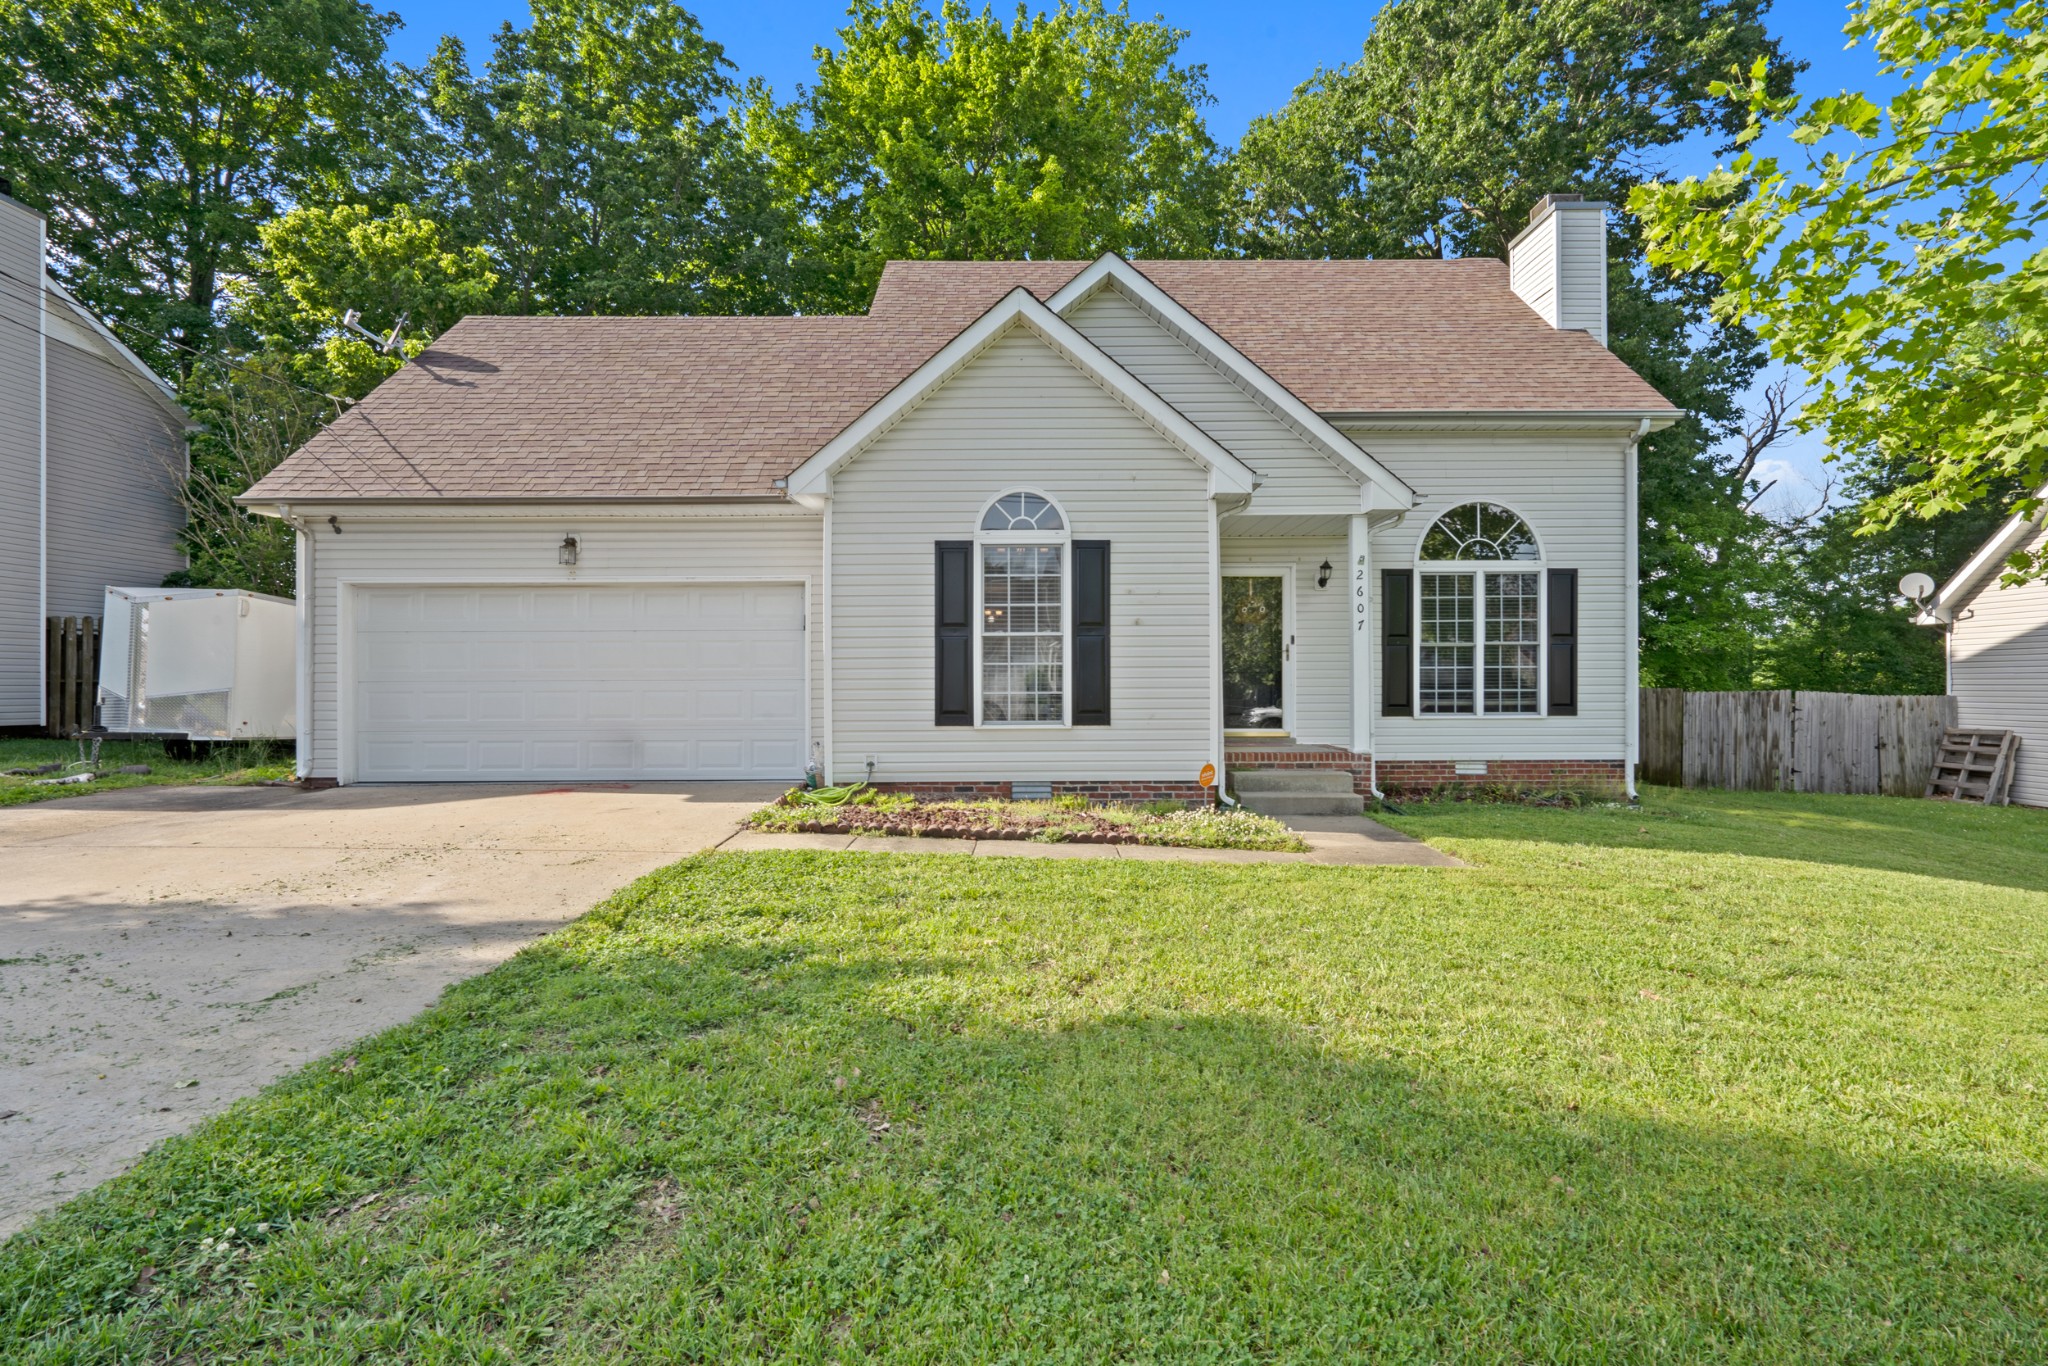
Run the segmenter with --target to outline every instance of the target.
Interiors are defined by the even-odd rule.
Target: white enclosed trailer
[[[103,618],[98,702],[100,727],[111,732],[175,735],[197,740],[286,739],[295,737],[296,608],[292,599],[239,590],[108,587]]]

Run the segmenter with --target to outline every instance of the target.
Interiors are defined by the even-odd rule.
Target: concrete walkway
[[[1462,862],[1418,840],[1363,817],[1300,817],[1287,822],[1311,847],[1306,853],[1122,845],[1037,843],[1031,841],[780,833],[744,830],[717,846],[721,852],[796,850],[886,852],[1005,857],[1230,863],[1295,863],[1355,866],[1463,867]]]
[[[316,793],[264,788],[140,788],[0,810],[0,1234],[123,1169],[157,1139],[183,1130],[304,1063],[419,1013],[451,983],[485,970],[639,875],[727,839],[748,813],[781,794],[783,784],[706,783],[686,785],[352,787]]]

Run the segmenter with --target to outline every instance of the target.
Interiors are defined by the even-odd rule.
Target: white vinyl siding
[[[1633,567],[1626,564],[1624,458],[1627,436],[1620,433],[1436,433],[1375,430],[1358,438],[1383,463],[1422,492],[1424,501],[1399,523],[1373,534],[1371,591],[1373,692],[1377,709],[1381,663],[1382,569],[1428,569],[1414,558],[1424,531],[1450,508],[1476,499],[1498,503],[1525,518],[1543,550],[1543,567],[1578,570],[1578,715],[1570,717],[1510,715],[1372,717],[1377,758],[1438,760],[1547,759],[1623,760],[1627,752],[1627,693],[1636,680],[1626,677],[1626,586]]]
[[[1234,538],[1226,531],[1221,543],[1221,558],[1225,574],[1253,567],[1292,566],[1294,587],[1296,639],[1290,667],[1294,670],[1293,716],[1288,718],[1288,729],[1295,743],[1349,747],[1351,741],[1350,642],[1347,632],[1346,565],[1348,546],[1345,538]],[[1332,566],[1330,585],[1320,589],[1315,585],[1321,564],[1327,560]]]
[[[177,541],[184,520],[176,496],[186,468],[182,436],[161,403],[140,389],[144,380],[121,362],[53,338],[49,345],[49,612],[99,616],[107,587],[154,587],[187,563]]]
[[[41,722],[42,555],[41,466],[43,381],[41,351],[42,218],[11,200],[0,196],[0,284],[0,725],[32,725]]]
[[[1958,702],[1959,724],[1963,727],[2014,730],[2021,735],[2021,744],[2011,800],[2024,804],[2048,807],[2048,582],[2038,581],[2014,588],[1999,587],[1999,570],[1994,570],[1982,588],[1959,609],[1950,644],[1950,687]],[[2048,545],[2048,532],[2035,535],[2027,548],[2038,551]]]
[[[1066,315],[1067,321],[1151,389],[1256,472],[1264,482],[1254,498],[1254,510],[1262,515],[1321,515],[1357,508],[1361,480],[1312,446],[1254,396],[1167,331],[1114,287],[1103,287]]]
[[[1510,248],[1509,279],[1511,290],[1556,329],[1585,330],[1605,346],[1607,339],[1606,229],[1604,208],[1568,203],[1557,206],[1517,237]]]
[[[734,509],[724,516],[680,511],[671,516],[602,505],[460,509],[402,516],[337,505],[293,508],[312,523],[314,564],[311,775],[338,778],[340,772],[339,608],[343,581],[359,585],[580,585],[739,581],[812,584],[807,619],[814,629],[821,615],[821,518],[791,509]],[[821,631],[810,629],[807,648],[810,656],[812,736],[820,734]],[[567,533],[579,538],[579,564],[570,568],[557,564],[557,547]],[[326,522],[331,513],[340,519],[339,535]]]
[[[873,756],[877,781],[1189,778],[1213,756],[1210,519],[1206,471],[1033,334],[1018,331],[1001,338],[833,476],[832,759],[835,779],[861,776]],[[934,542],[972,540],[989,499],[1014,487],[1041,490],[1064,508],[1073,538],[1111,542],[1112,724],[1106,727],[941,727],[934,725]]]
[[[1558,326],[1562,329],[1583,329],[1605,345],[1607,330],[1606,232],[1603,210],[1565,207],[1552,214],[1559,222],[1557,286]]]
[[[1553,326],[1557,326],[1558,220],[1554,213],[1531,225],[1512,241],[1509,256],[1509,281],[1512,292]]]

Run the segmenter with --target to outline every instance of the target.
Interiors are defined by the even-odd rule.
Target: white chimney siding
[[[1569,195],[1547,195],[1535,206],[1530,223],[1509,246],[1510,289],[1556,329],[1586,331],[1604,346],[1607,342],[1606,204]]]

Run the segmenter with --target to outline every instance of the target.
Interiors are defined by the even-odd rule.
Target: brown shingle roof
[[[1510,291],[1505,262],[1478,258],[1455,260],[1135,260],[1135,268],[1318,413],[1517,412],[1540,413],[1670,411],[1672,405],[1588,333],[1555,330]],[[886,267],[869,316],[885,321],[923,316],[961,327],[1018,284],[1047,299],[1089,264],[1085,262],[918,262],[892,262]]]
[[[245,501],[327,498],[777,498],[774,485],[1018,284],[1046,298],[1086,266],[1080,262],[890,263],[868,317],[468,318],[251,488]],[[1312,407],[1324,412],[1668,410],[1669,404],[1589,336],[1553,331],[1509,293],[1500,262],[1160,262],[1137,263],[1150,278]]]

